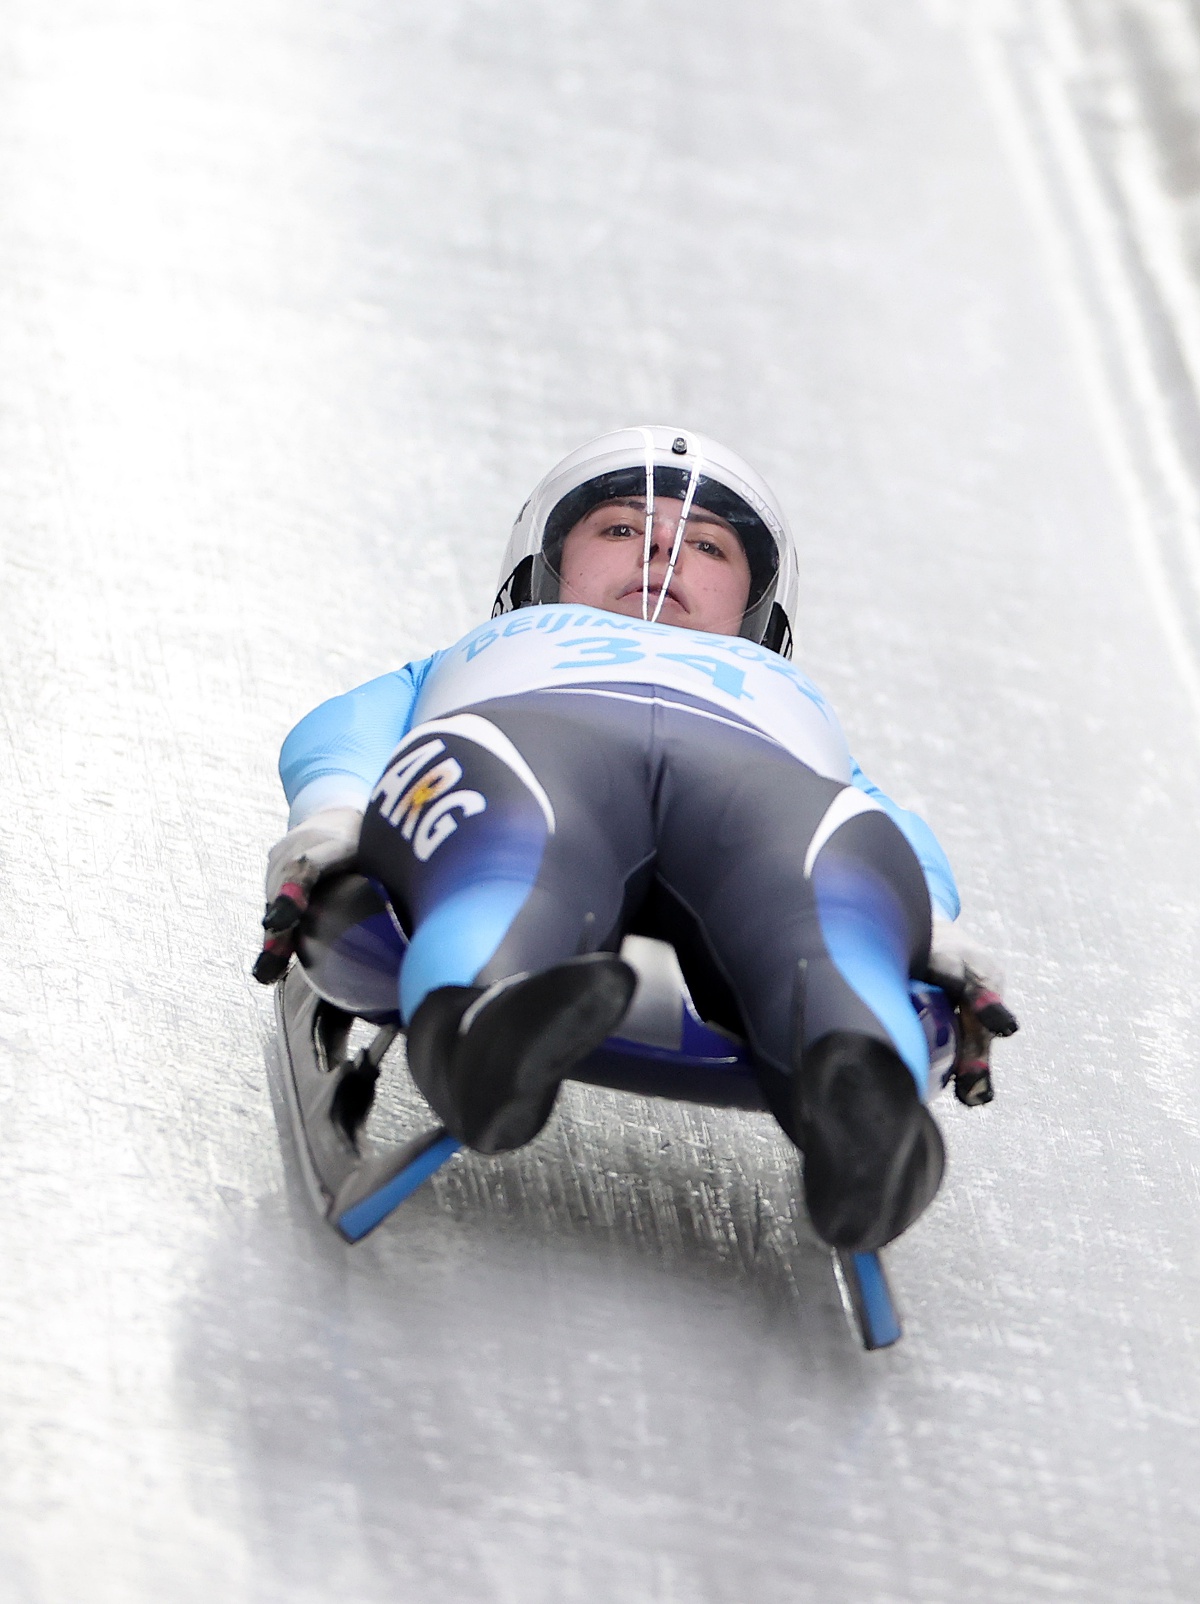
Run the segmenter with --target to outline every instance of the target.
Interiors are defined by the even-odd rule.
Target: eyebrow
[[[688,515],[689,524],[698,521],[716,523],[736,534],[736,530],[724,518],[694,504]],[[596,511],[611,507],[627,507],[644,511],[645,507],[645,498],[629,497],[631,498],[615,498],[600,504]]]

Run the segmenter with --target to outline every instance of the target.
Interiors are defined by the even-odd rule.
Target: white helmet
[[[778,500],[760,476],[737,455],[705,437],[669,426],[627,428],[598,437],[568,455],[543,478],[520,511],[505,551],[493,616],[525,606],[557,602],[559,595],[559,558],[568,532],[593,508],[612,499],[634,497],[644,501],[647,509],[644,572],[648,577],[654,498],[672,497],[683,503],[673,549],[653,615],[657,619],[681,545],[688,515],[694,504],[717,514],[734,528],[745,551],[751,570],[750,594],[738,633],[790,658],[798,593],[798,565],[792,538]],[[642,611],[649,617],[645,584]]]

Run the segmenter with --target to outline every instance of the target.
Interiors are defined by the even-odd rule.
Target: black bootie
[[[897,1054],[875,1038],[841,1030],[822,1037],[804,1052],[796,1071],[795,1108],[797,1134],[804,1154],[804,1183],[807,1206],[815,1230],[829,1245],[849,1251],[874,1251],[895,1238],[917,1219],[936,1194],[944,1171],[945,1153],[940,1131],[919,1096],[912,1075]]]
[[[444,987],[429,993],[414,1014],[406,1036],[409,1064],[414,1080],[452,1135],[479,1152],[494,1153],[520,1147],[538,1133],[550,1115],[561,1081],[611,1033],[625,1013],[637,982],[633,969],[615,954],[597,953],[574,958],[545,971],[502,981],[491,987]]]

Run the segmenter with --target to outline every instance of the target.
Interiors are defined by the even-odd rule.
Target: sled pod
[[[312,988],[327,1002],[354,1016],[379,1024],[398,1022],[397,976],[408,943],[380,887],[365,876],[353,872],[328,876],[317,886],[298,928],[296,953]]]

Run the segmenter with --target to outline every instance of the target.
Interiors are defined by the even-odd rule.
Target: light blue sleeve
[[[852,759],[851,783],[877,802],[904,834],[917,856],[926,877],[931,899],[936,909],[952,920],[957,918],[961,905],[956,881],[949,862],[932,829],[915,813],[900,807],[866,777],[857,763]]]
[[[289,828],[321,809],[340,806],[365,807],[374,786],[393,751],[411,726],[413,708],[422,684],[443,653],[437,653],[325,702],[304,717],[286,737],[280,754],[279,773],[290,807]]]

